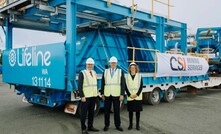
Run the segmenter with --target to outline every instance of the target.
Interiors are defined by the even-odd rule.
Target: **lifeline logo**
[[[16,62],[16,54],[15,50],[11,50],[9,54],[9,62],[10,66],[14,66]]]
[[[18,66],[39,66],[39,63],[41,63],[41,66],[50,66],[51,62],[50,60],[51,54],[50,50],[43,53],[43,52],[39,50],[38,52],[36,49],[36,47],[29,47],[31,48],[14,49],[9,52],[9,56],[8,58],[10,66],[12,66],[12,67],[16,65],[17,62]]]

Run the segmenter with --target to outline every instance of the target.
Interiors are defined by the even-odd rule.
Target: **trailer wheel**
[[[148,103],[152,105],[156,105],[160,103],[160,89],[159,88],[155,88],[151,93],[149,93],[148,99]]]
[[[172,102],[175,100],[175,95],[174,90],[175,92],[175,87],[172,86],[168,88],[165,92],[164,97],[164,101],[171,103]]]
[[[94,116],[97,116],[100,110],[100,101],[98,97],[95,104],[94,112]],[[79,116],[80,118],[81,114],[81,101],[80,103],[77,110],[77,116]]]
[[[145,93],[143,93],[143,100],[142,98],[143,104],[149,104],[148,100],[149,96],[149,93],[147,92]]]

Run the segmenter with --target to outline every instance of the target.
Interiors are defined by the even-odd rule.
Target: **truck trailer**
[[[132,2],[131,7],[122,6],[111,2],[111,0],[106,1],[100,0],[18,0],[13,1],[6,0],[0,9],[0,23],[4,29],[6,38],[5,49],[3,52],[3,61],[2,72],[3,82],[13,85],[16,90],[18,95],[24,95],[24,101],[33,104],[43,105],[49,107],[58,107],[63,105],[67,105],[65,112],[69,113],[76,114],[80,106],[80,99],[77,85],[78,75],[81,70],[85,69],[85,62],[87,58],[91,57],[96,60],[94,68],[98,75],[98,92],[99,92],[102,74],[108,66],[108,61],[111,56],[116,56],[118,59],[118,67],[127,75],[127,71],[128,65],[132,62],[136,62],[139,66],[143,79],[143,102],[155,105],[159,104],[162,99],[168,102],[173,102],[177,93],[181,88],[190,87],[199,89],[221,85],[221,78],[217,77],[210,77],[208,74],[208,64],[204,55],[187,56],[187,24],[173,20],[168,17],[159,16],[152,13],[141,11],[137,9],[137,5]],[[29,29],[49,32],[60,33],[66,36],[65,42],[18,48],[14,48],[13,39],[13,28]],[[166,36],[173,33],[180,33],[179,44],[180,53],[167,53],[165,42]],[[95,110],[97,114],[104,105],[102,99],[98,96]],[[121,106],[123,106],[128,101],[125,99]]]

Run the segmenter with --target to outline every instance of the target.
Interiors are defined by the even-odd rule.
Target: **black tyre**
[[[149,93],[147,92],[145,93],[143,93],[143,100],[142,98],[143,104],[149,104],[148,100],[149,96]]]
[[[160,89],[159,88],[155,88],[151,93],[149,93],[148,99],[148,103],[151,105],[156,105],[160,103],[160,98],[161,100],[160,95]]]
[[[175,87],[172,86],[168,88],[165,92],[164,97],[164,101],[171,103],[172,102],[175,100],[175,95],[174,90],[175,92]]]

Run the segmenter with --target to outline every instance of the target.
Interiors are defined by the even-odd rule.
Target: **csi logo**
[[[171,70],[176,71],[186,71],[186,59],[182,57],[176,57],[172,56],[170,59],[170,66]]]
[[[14,67],[17,63],[18,66],[40,66],[38,65],[45,66],[50,66],[51,62],[50,60],[51,56],[51,52],[49,51],[47,51],[43,52],[39,50],[37,52],[36,47],[30,47],[32,48],[28,48],[16,49],[12,50],[9,52],[9,56],[8,58],[10,66]]]

